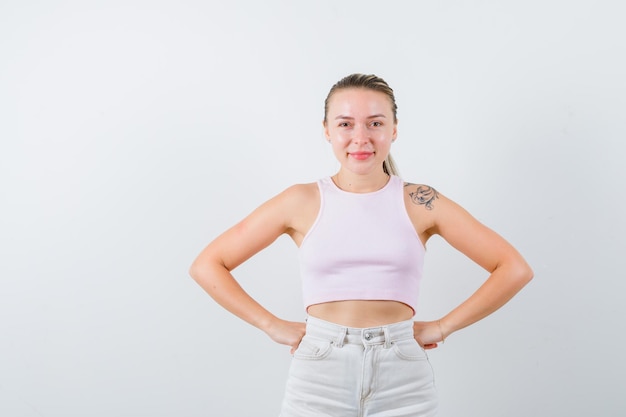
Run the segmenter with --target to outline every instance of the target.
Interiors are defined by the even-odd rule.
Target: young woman
[[[281,413],[281,417],[360,416],[431,416],[436,414],[437,400],[432,371],[425,353],[456,331],[472,324],[498,309],[519,291],[532,277],[532,271],[520,254],[501,237],[480,223],[462,208],[429,186],[403,182],[396,174],[389,151],[397,136],[396,104],[393,92],[384,80],[373,75],[353,74],[341,80],[331,88],[325,103],[324,132],[341,167],[336,174],[313,183],[294,185],[263,204],[245,219],[218,237],[202,251],[191,267],[190,275],[224,308],[263,331],[276,342],[290,346],[293,358]],[[306,324],[282,320],[261,306],[241,288],[231,274],[233,269],[270,244],[282,234],[288,234],[299,248],[304,301],[308,317]],[[490,273],[489,277],[470,298],[438,320],[428,322],[414,321],[426,243],[436,233]]]

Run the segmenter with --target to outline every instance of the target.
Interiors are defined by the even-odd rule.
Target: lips
[[[349,155],[353,158],[359,160],[365,160],[367,159],[374,154],[373,152],[359,151],[357,152],[350,152]]]

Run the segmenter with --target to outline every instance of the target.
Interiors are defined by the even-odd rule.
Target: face
[[[395,121],[390,100],[386,94],[372,90],[360,88],[337,90],[330,98],[327,117],[324,126],[325,135],[331,144],[335,155],[342,167],[356,174],[365,174],[382,172],[382,165],[389,152],[390,147],[397,134],[397,125]]]

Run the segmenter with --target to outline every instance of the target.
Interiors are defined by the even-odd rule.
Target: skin
[[[497,310],[509,300],[531,280],[533,272],[523,258],[507,241],[472,217],[467,211],[428,185],[405,183],[405,207],[415,229],[424,245],[435,234],[440,235],[451,245],[485,269],[490,276],[470,297],[439,320],[414,322],[414,335],[419,344],[426,349],[437,347],[438,343],[453,333],[476,322]],[[294,185],[263,204],[244,219],[211,242],[199,255],[191,266],[190,274],[216,301],[230,312],[263,331],[274,341],[291,347],[292,354],[298,346],[305,332],[305,324],[279,319],[249,296],[230,272],[283,234],[289,235],[298,247],[316,218],[320,204],[320,195],[316,183]],[[341,166],[338,172],[332,177],[335,184],[346,191],[361,193],[376,191],[384,186],[389,179],[382,169],[382,164],[397,136],[397,122],[394,118],[389,98],[383,93],[365,89],[343,89],[335,92],[331,98],[324,126],[324,134]],[[400,302],[383,300],[346,300],[313,305],[308,308],[309,315],[350,327],[371,327],[411,319],[414,313],[410,307]]]

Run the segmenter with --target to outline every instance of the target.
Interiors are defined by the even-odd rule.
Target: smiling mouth
[[[374,152],[353,152],[348,154],[355,159],[360,160],[364,160],[368,158],[374,154]]]

